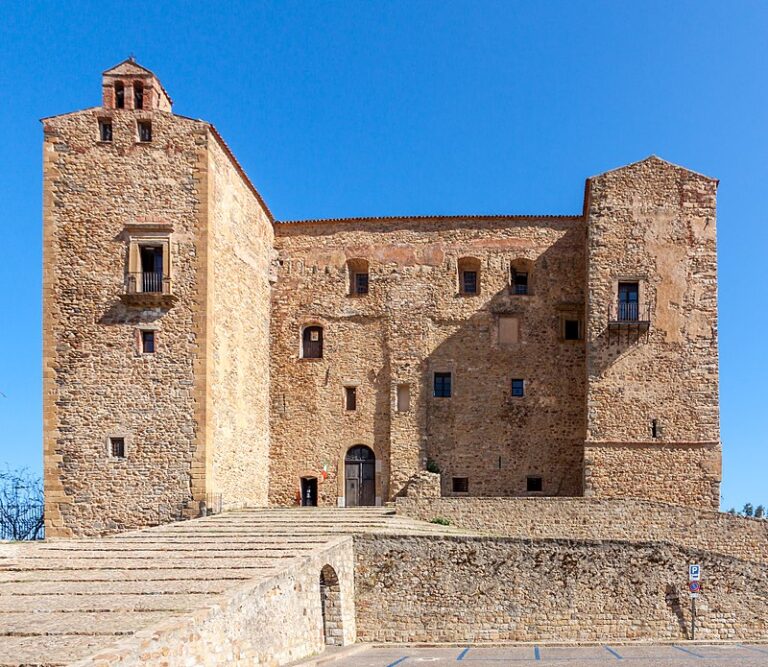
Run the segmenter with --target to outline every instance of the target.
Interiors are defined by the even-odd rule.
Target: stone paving
[[[245,581],[266,578],[295,559],[322,547],[339,535],[366,532],[397,534],[437,534],[469,532],[401,517],[388,508],[331,509],[321,508],[261,508],[228,512],[215,516],[101,538],[12,545],[0,543],[0,666],[64,665],[86,657],[123,638],[166,619],[212,604]]]

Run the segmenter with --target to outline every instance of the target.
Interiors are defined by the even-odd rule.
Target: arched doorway
[[[340,586],[337,574],[331,565],[326,564],[320,571],[320,586],[321,608],[324,644],[341,646],[343,642],[343,636],[341,612]]]
[[[345,458],[345,507],[370,506],[375,505],[376,494],[375,487],[375,454],[369,447],[362,445],[356,445],[349,449]]]

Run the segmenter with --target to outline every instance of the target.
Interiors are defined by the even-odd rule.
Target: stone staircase
[[[26,665],[65,665],[82,659],[158,622],[210,605],[244,582],[267,578],[296,559],[323,547],[340,535],[362,533],[424,535],[466,534],[470,532],[398,516],[389,508],[253,508],[101,538],[20,544],[0,544],[0,664],[4,667]]]

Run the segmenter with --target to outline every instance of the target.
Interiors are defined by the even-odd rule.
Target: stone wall
[[[606,497],[640,497],[699,506],[719,507],[720,467],[717,328],[716,181],[653,157],[588,180],[586,211],[587,216],[588,294],[587,350],[588,393],[585,462],[585,494]],[[639,284],[638,320],[651,322],[647,333],[630,322],[617,322],[618,283],[628,280]]]
[[[583,318],[585,229],[582,217],[448,218],[373,219],[276,224],[276,243],[281,265],[273,293],[272,342],[272,436],[270,501],[282,505],[296,502],[300,476],[318,476],[321,504],[335,504],[344,497],[343,462],[347,448],[358,443],[371,446],[379,462],[377,494],[382,502],[400,493],[411,476],[433,459],[443,472],[443,494],[452,494],[451,477],[468,477],[469,495],[525,495],[527,475],[541,476],[546,493],[570,495],[581,494],[584,429],[585,374],[583,341],[562,340],[562,309]],[[299,359],[302,326],[310,324],[324,326],[324,358]],[[349,260],[367,260],[369,268],[369,294],[362,296],[349,295]],[[480,293],[468,296],[459,289],[459,262],[470,257],[479,272]],[[515,295],[510,290],[511,266],[516,265],[529,271],[529,295]],[[433,372],[452,372],[453,397],[433,398]],[[502,317],[517,318],[517,340],[500,341],[499,322]],[[343,386],[357,387],[357,411],[344,411]],[[397,392],[400,385],[409,386],[409,410],[397,411]],[[511,397],[511,379],[525,379],[525,397]]]
[[[330,564],[338,577],[340,586],[339,627],[335,635],[340,645],[353,644],[356,636],[352,543],[352,538],[346,537],[327,549],[313,553],[298,565],[293,565],[265,580],[244,585],[234,592],[225,594],[220,603],[154,626],[76,663],[70,667],[122,667],[163,664],[191,664],[209,667],[229,666],[246,667],[283,665],[321,652],[326,648],[321,608],[320,571]]]
[[[95,109],[44,120],[44,421],[46,519],[48,536],[94,534],[170,520],[191,499],[190,472],[200,433],[195,418],[195,359],[200,353],[200,342],[194,335],[200,310],[200,277],[196,251],[196,234],[201,206],[199,165],[207,131],[205,124],[162,112]],[[170,240],[170,287],[176,302],[130,304],[124,302],[130,236],[160,235]],[[155,354],[140,354],[138,332],[142,328],[155,330],[157,346]],[[151,143],[138,143],[135,124],[139,117],[152,119],[154,139]],[[111,118],[114,139],[108,143],[99,141],[98,119]],[[125,458],[110,456],[108,437],[125,438]]]
[[[267,501],[269,465],[269,420],[270,272],[274,241],[271,219],[214,134],[209,136],[210,212],[210,240],[208,250],[210,284],[208,293],[212,332],[209,409],[211,422],[212,471],[209,489],[222,495],[224,507],[248,504],[265,505]]]
[[[537,539],[559,538],[585,540],[667,541],[690,549],[702,549],[750,561],[768,562],[768,521],[734,516],[710,510],[696,510],[688,507],[630,499],[551,498],[441,499],[409,498],[397,498],[397,513],[427,521],[440,517],[448,519],[455,526],[511,537]]]
[[[690,605],[687,592],[687,565],[692,562],[702,563],[704,592],[697,605],[697,640],[738,640],[763,639],[768,632],[766,566],[662,543],[637,543],[497,538],[355,536],[355,577],[358,638],[363,641],[400,642],[565,641],[682,640],[690,637]]]

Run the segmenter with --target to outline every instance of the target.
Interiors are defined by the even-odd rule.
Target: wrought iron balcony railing
[[[170,294],[170,278],[158,272],[131,272],[126,275],[126,293],[130,295],[143,294]]]
[[[625,332],[628,336],[632,335],[636,336],[642,334],[648,335],[650,327],[650,305],[642,305],[637,302],[618,302],[611,305],[609,309],[608,322],[608,328],[609,332]]]

